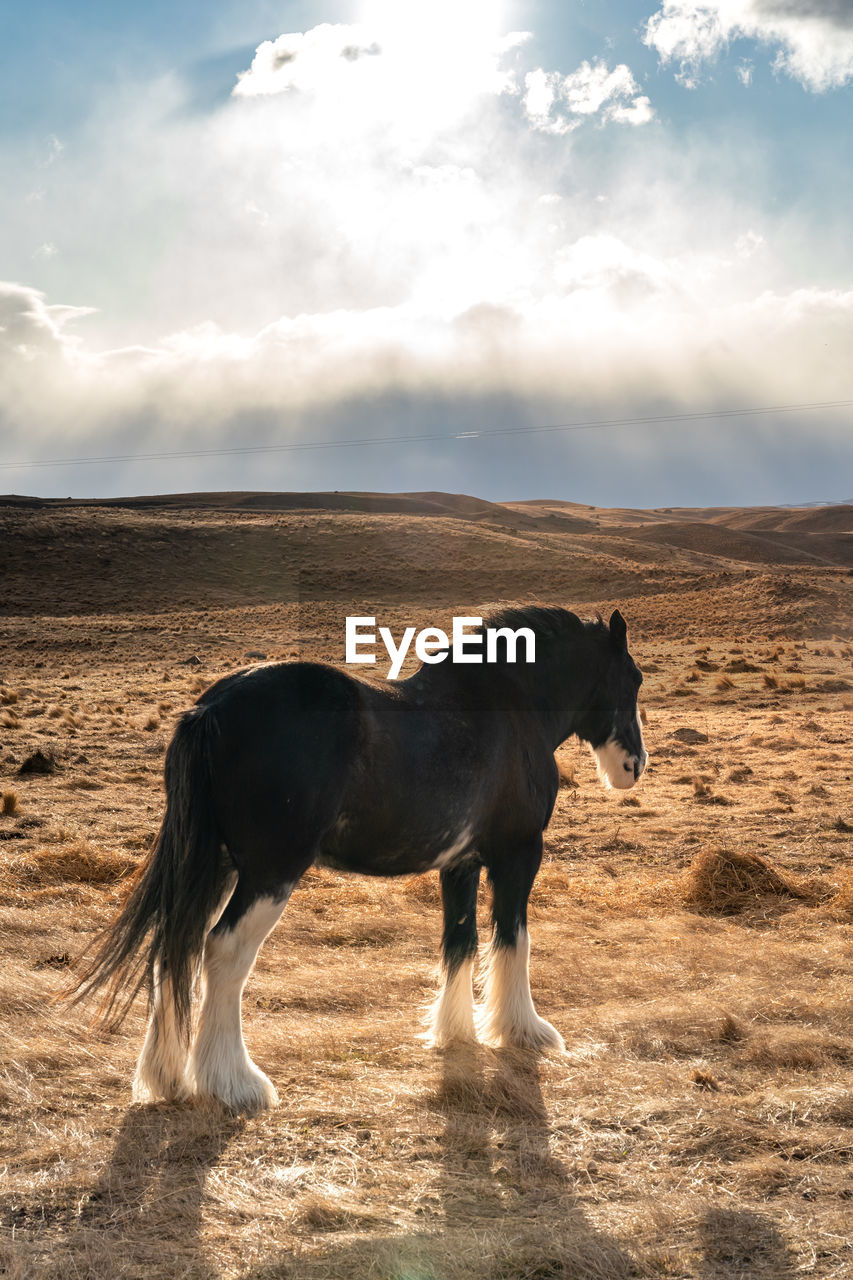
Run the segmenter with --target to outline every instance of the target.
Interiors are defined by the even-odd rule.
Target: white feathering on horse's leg
[[[515,946],[492,945],[487,953],[483,983],[483,1003],[478,1012],[476,1024],[478,1034],[482,1041],[495,1047],[517,1046],[539,1050],[564,1050],[565,1045],[558,1031],[536,1013],[529,987],[529,936],[525,928],[518,931]]]
[[[180,1033],[174,1005],[172,986],[168,976],[161,977],[159,971],[155,977],[152,1010],[133,1082],[133,1099],[137,1102],[149,1102],[157,1100],[177,1101],[187,1097],[190,1092],[187,1076],[188,1045]]]
[[[424,1037],[434,1048],[443,1049],[454,1043],[474,1042],[476,1038],[473,1002],[473,957],[465,958],[450,972],[443,965],[442,970],[444,980],[441,990],[429,1009],[427,1027]]]
[[[203,968],[205,988],[198,1030],[191,1057],[190,1076],[199,1095],[215,1097],[235,1111],[260,1109],[277,1105],[278,1096],[270,1080],[250,1059],[243,1039],[241,1021],[242,992],[261,945],[279,918],[289,896],[289,889],[281,898],[260,898],[242,915],[233,928],[209,934],[206,942]]]

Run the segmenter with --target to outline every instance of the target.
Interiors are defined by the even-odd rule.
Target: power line
[[[241,446],[55,459],[36,459],[18,463],[0,462],[0,470],[18,470],[64,466],[80,466],[127,462],[264,454],[403,444],[436,441],[448,442],[473,439],[486,439],[538,433],[562,433],[608,429],[628,426],[657,425],[681,422],[694,422],[797,412],[811,412],[853,407],[853,399],[721,410],[696,411],[678,414],[642,416],[580,422],[479,429],[451,432],[428,432],[402,436],[396,435],[299,442],[254,446]]]

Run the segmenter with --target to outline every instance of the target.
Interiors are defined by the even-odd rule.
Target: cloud
[[[592,62],[584,61],[576,71],[564,76],[557,72],[547,72],[540,68],[526,74],[523,104],[527,117],[535,129],[551,134],[565,134],[579,127],[585,117],[598,115],[601,120],[637,125],[649,122],[655,116],[649,98],[639,94],[639,87],[627,65],[620,64],[611,70],[603,60]]]
[[[65,362],[77,347],[77,340],[64,334],[64,327],[69,321],[92,313],[93,308],[74,306],[46,305],[44,293],[25,285],[0,281],[0,361],[8,367],[48,359]]]
[[[363,75],[363,69],[355,65],[368,57],[378,57],[382,54],[381,44],[362,26],[324,23],[304,33],[288,33],[262,43],[257,49],[249,69],[239,75],[233,93],[240,98],[289,92],[327,92],[334,89],[359,91],[360,86],[355,78]]]
[[[529,32],[515,32],[483,40],[480,31],[467,41],[456,20],[446,29],[435,24],[391,28],[381,34],[365,25],[323,24],[305,33],[286,34],[259,46],[249,69],[240,75],[233,95],[248,98],[297,92],[334,101],[339,108],[354,111],[361,122],[369,116],[388,128],[390,117],[428,115],[434,124],[446,119],[448,106],[456,117],[481,96],[521,96],[526,118],[535,129],[556,134],[569,132],[588,117],[636,125],[646,123],[655,116],[649,98],[642,95],[630,70],[624,63],[610,69],[603,60],[585,61],[568,76],[538,68],[520,78],[504,65],[506,57],[529,41]]]
[[[233,94],[240,99],[293,93],[308,96],[337,112],[338,120],[350,125],[383,127],[398,136],[402,130],[433,131],[469,111],[479,98],[517,92],[513,74],[502,65],[507,55],[530,39],[528,32],[501,33],[481,14],[482,6],[472,2],[462,10],[449,5],[447,0],[434,0],[430,6],[400,4],[388,8],[380,24],[322,24],[307,31],[284,34],[259,46],[249,68],[239,76]]]
[[[45,140],[45,153],[41,163],[41,167],[46,168],[54,164],[59,158],[65,150],[65,145],[55,134],[49,134]]]
[[[0,424],[7,457],[113,454],[276,442],[300,444],[356,436],[429,434],[491,426],[843,397],[853,310],[847,291],[810,288],[817,273],[790,251],[792,215],[762,208],[761,194],[726,183],[726,156],[672,146],[665,126],[625,133],[654,114],[629,68],[599,60],[556,71],[537,68],[524,34],[502,32],[494,4],[411,6],[389,0],[386,19],[320,27],[260,45],[231,97],[206,114],[181,111],[181,85],[173,77],[111,104],[44,177],[44,200],[26,205],[32,175],[20,178],[17,283],[0,287]],[[457,445],[423,444],[365,458],[367,451],[291,454],[282,487],[485,488],[482,452],[464,476],[454,470]],[[501,464],[509,489],[547,489],[553,476],[579,477],[578,459],[595,453],[575,437],[530,436],[511,461],[489,463],[493,494]],[[235,473],[229,470],[184,476],[183,487],[232,485]],[[647,436],[648,468],[667,475],[672,439],[659,449]],[[34,287],[62,268],[62,292],[48,298]],[[50,265],[34,255],[39,244],[62,246]],[[582,129],[594,134],[594,146],[577,146]],[[737,176],[749,161],[738,139]],[[243,477],[249,486],[266,480],[266,470]],[[641,444],[624,438],[625,457]],[[93,193],[82,212],[79,190]],[[734,473],[721,453],[720,472]]]
[[[171,334],[155,348],[133,347],[96,352],[63,331],[81,310],[48,307],[40,295],[21,286],[0,286],[5,324],[0,337],[0,422],[6,444],[4,461],[202,450],[186,461],[2,473],[17,492],[154,492],[168,488],[445,488],[506,497],[551,493],[636,506],[678,501],[759,501],[849,497],[838,489],[850,443],[845,419],[829,414],[713,425],[713,450],[708,448],[708,430],[681,426],[561,435],[550,432],[485,439],[495,429],[841,398],[848,395],[844,357],[853,338],[853,291],[809,289],[762,293],[727,303],[717,289],[708,298],[706,266],[657,259],[616,238],[582,239],[567,247],[553,290],[511,305],[479,304],[443,321],[407,306],[284,317],[248,337],[207,324]],[[216,460],[204,451],[273,445],[298,446],[296,451]],[[323,442],[399,437],[402,445],[323,449]],[[790,461],[798,449],[803,461],[792,473]]]
[[[405,302],[395,306],[284,316],[247,337],[209,323],[174,332],[153,345],[95,351],[66,332],[66,327],[86,313],[86,308],[48,306],[40,293],[20,285],[0,285],[0,363],[4,372],[0,416],[10,437],[29,449],[60,434],[66,451],[77,431],[101,449],[143,415],[149,438],[190,447],[233,435],[236,423],[260,422],[280,440],[307,441],[321,418],[330,437],[352,432],[351,405],[397,397],[408,403],[524,403],[533,423],[558,411],[570,421],[581,404],[590,415],[604,417],[654,406],[722,407],[842,398],[849,393],[842,354],[853,340],[853,291],[812,288],[731,295],[736,281],[750,268],[741,253],[756,250],[759,237],[747,230],[726,261],[709,262],[695,255],[657,256],[613,235],[583,236],[560,251],[549,286],[500,303],[479,303],[444,317]]]
[[[703,64],[714,60],[735,39],[748,38],[777,50],[773,68],[799,81],[803,86],[817,93],[840,87],[853,80],[853,9],[848,0],[664,0],[662,7],[648,20],[644,43],[657,50],[662,61],[679,63],[679,78],[692,87],[696,83]],[[740,74],[745,85],[750,80],[745,68]]]

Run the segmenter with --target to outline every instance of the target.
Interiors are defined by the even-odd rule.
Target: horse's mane
[[[484,628],[508,627],[515,629],[526,626],[539,635],[555,638],[580,635],[584,630],[606,631],[607,627],[599,615],[596,620],[586,623],[575,614],[564,608],[534,605],[508,607],[493,611],[483,621]]]

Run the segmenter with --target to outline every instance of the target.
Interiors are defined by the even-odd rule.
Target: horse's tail
[[[221,900],[229,870],[233,869],[222,845],[213,816],[211,744],[218,730],[214,714],[206,707],[195,707],[182,716],[168,749],[165,762],[166,810],[158,835],[138,873],[123,908],[105,934],[72,992],[75,1003],[98,991],[104,991],[97,1017],[115,1027],[120,1024],[138,992],[146,986],[150,1005],[157,984],[168,980],[177,1027],[183,1040],[188,1041],[193,989],[209,924]]]

